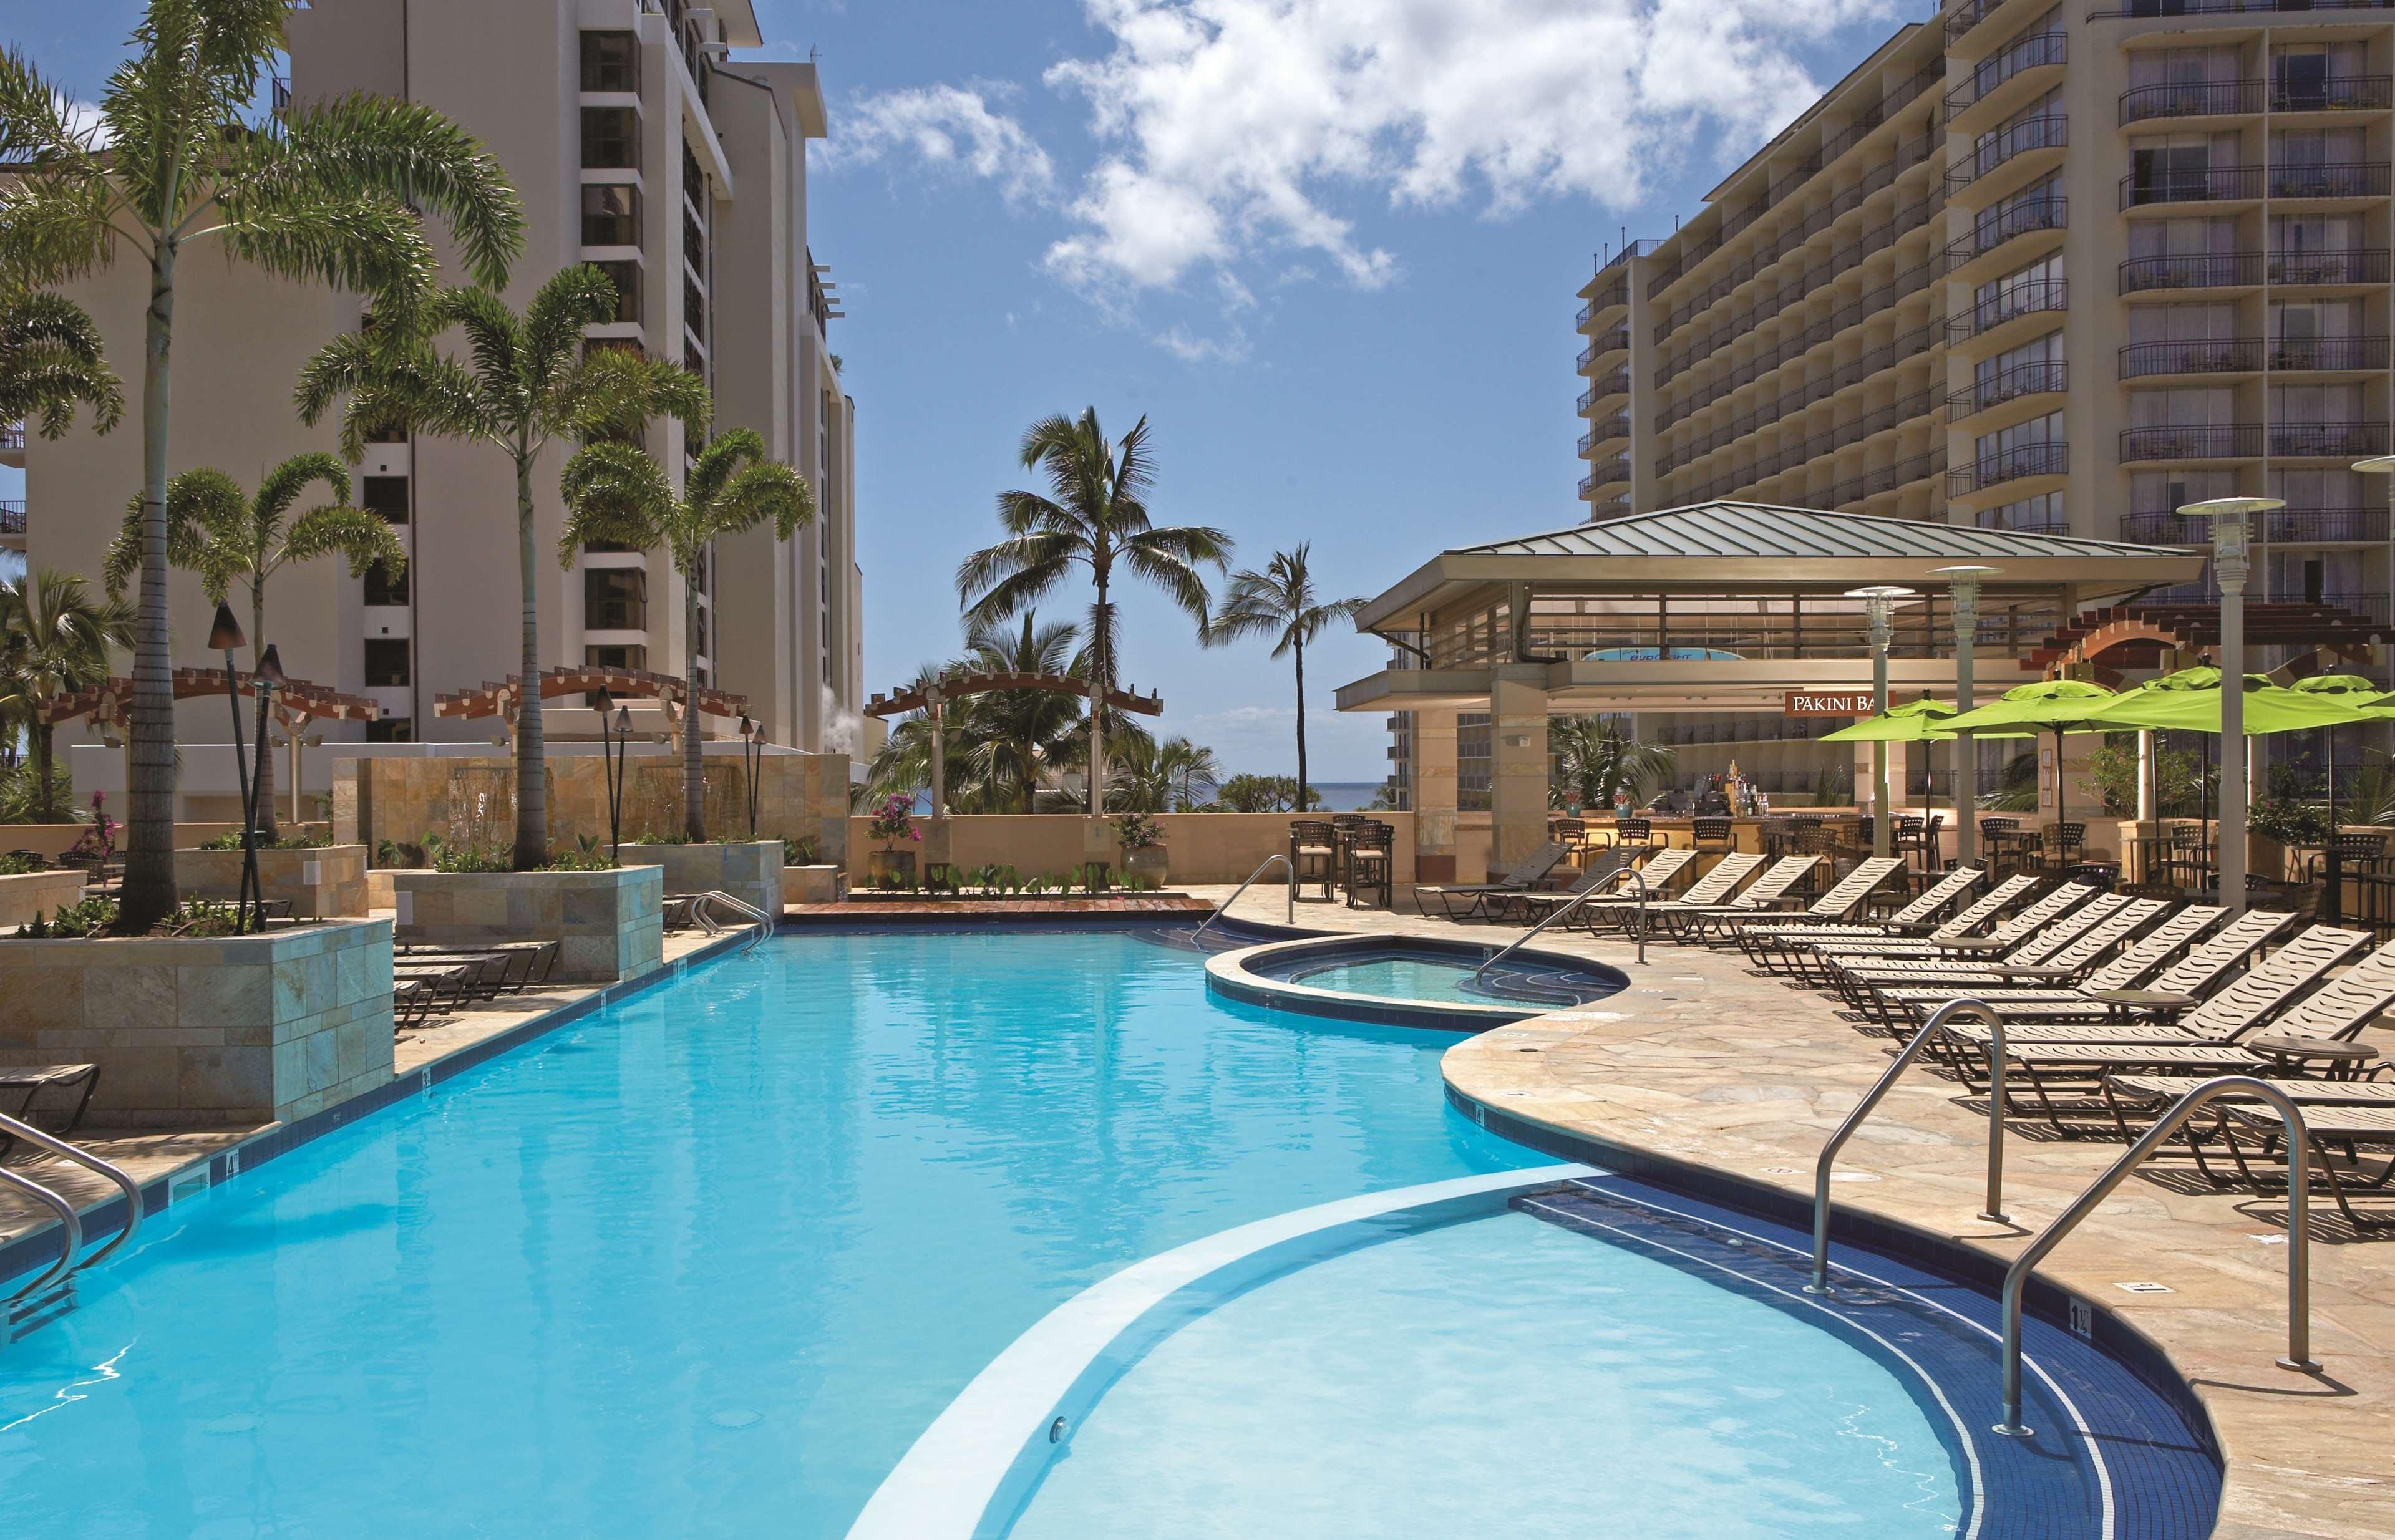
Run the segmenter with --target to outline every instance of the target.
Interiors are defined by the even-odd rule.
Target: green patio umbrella
[[[2329,698],[2357,708],[2372,718],[2395,717],[2395,692],[2382,691],[2375,682],[2357,675],[2334,673],[2311,676],[2296,681],[2287,688],[2299,692]],[[2333,731],[2322,729],[2322,748],[2326,772],[2328,847],[2325,853],[2331,896],[2328,918],[2341,918],[2342,888],[2335,836],[2338,823]]]
[[[1886,713],[1860,719],[1846,728],[1820,736],[1819,743],[1953,743],[1958,736],[1949,726],[1959,709],[1952,703],[1925,697],[1912,702],[1891,705]],[[2018,738],[2031,735],[2027,730],[1984,731],[1979,736],[1987,738]],[[1958,803],[1956,812],[1958,821],[1963,814]]]
[[[2067,783],[2061,775],[2062,736],[2069,732],[2115,731],[2119,725],[2099,720],[2097,713],[2118,698],[2113,691],[2085,681],[2064,678],[2036,681],[2008,690],[1993,703],[1940,721],[1945,730],[1997,735],[1994,730],[2010,729],[2052,731],[2057,738],[2057,823],[2067,819]]]

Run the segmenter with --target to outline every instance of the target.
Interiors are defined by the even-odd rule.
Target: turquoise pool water
[[[1430,959],[1387,958],[1332,965],[1294,974],[1290,981],[1314,988],[1388,999],[1413,999],[1489,1006],[1504,1003],[1502,996],[1487,990],[1472,988],[1473,967]]]
[[[79,1306],[0,1345],[0,1487],[21,1533],[99,1540],[838,1536],[911,1441],[988,1361],[1057,1304],[1126,1264],[1237,1224],[1342,1197],[1544,1162],[1448,1110],[1436,1068],[1453,1035],[1271,1015],[1208,996],[1198,957],[1115,932],[787,937],[632,999],[155,1216],[138,1253],[85,1280]],[[1462,1469],[1497,1533],[1582,1534],[1645,1459],[1774,1440],[1754,1459],[1807,1475],[1867,1518],[1849,1533],[1902,1533],[1922,1500],[1916,1428],[1886,1471],[1830,1464],[1849,1434],[1774,1389],[1787,1337],[1688,1317],[1739,1302],[1681,1293],[1675,1315],[1622,1316],[1602,1245],[1577,1240],[1587,1289],[1575,1313],[1570,1276],[1497,1258],[1475,1283],[1468,1254],[1436,1261],[1445,1280],[1379,1271],[1427,1254],[1392,1248],[1290,1281],[1337,1317],[1343,1286],[1417,1358],[1333,1335],[1308,1348],[1306,1442],[1268,1423],[1237,1447],[1235,1406],[1192,1394],[1162,1353],[1150,1407],[1185,1402],[1158,1470],[1187,1491],[1207,1460],[1256,1461],[1278,1481],[1306,1481],[1300,1447],[1316,1451],[1318,1494],[1354,1487],[1335,1458],[1401,1375],[1447,1373],[1475,1292],[1546,1382],[1604,1370],[1612,1391],[1551,1385],[1557,1415],[1605,1415],[1581,1430],[1588,1501],[1565,1529],[1559,1490],[1513,1524],[1508,1487]],[[1139,1465],[1143,1369],[1077,1433],[1070,1475],[1104,1469],[1106,1441]],[[1137,1472],[1037,1499],[1077,1533],[1194,1533],[1170,1524],[1098,1522],[1136,1494]],[[1427,1380],[1408,1390],[1462,1433],[1516,1415],[1478,1404],[1493,1359],[1441,1393]],[[1782,1489],[1717,1484],[1708,1536],[1754,1533]],[[1250,1315],[1230,1308],[1164,1348],[1224,1359]]]

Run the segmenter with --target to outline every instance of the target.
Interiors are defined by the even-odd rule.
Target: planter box
[[[662,965],[662,869],[652,865],[595,872],[456,873],[392,871],[397,940],[471,947],[509,941],[558,940],[562,946],[553,977],[563,982],[609,982],[652,971]]]
[[[305,1117],[384,1084],[391,1077],[393,1046],[391,928],[375,919],[281,929],[262,935],[208,940],[140,938],[0,941],[0,1060],[12,1064],[92,1062],[101,1070],[90,1118],[99,1125],[172,1128],[250,1125]]]
[[[367,849],[361,844],[305,849],[272,849],[257,852],[265,897],[292,902],[294,915],[300,917],[364,916],[368,913]],[[239,894],[244,852],[183,849],[176,851],[177,888],[185,895],[231,902]]]
[[[721,889],[778,919],[784,903],[783,843],[777,839],[731,844],[624,846],[618,858],[625,866],[658,866],[664,872],[664,891],[668,894],[688,894]]]
[[[36,914],[50,915],[62,906],[74,903],[84,897],[86,875],[82,871],[48,871],[0,876],[0,927],[18,927],[29,922]]]
[[[843,868],[829,864],[787,866],[782,875],[786,903],[816,904],[838,902],[840,896],[839,880]]]

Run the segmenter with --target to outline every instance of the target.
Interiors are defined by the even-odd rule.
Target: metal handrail
[[[721,902],[738,914],[746,915],[757,932],[744,952],[753,950],[773,929],[773,922],[762,910],[721,889],[712,889],[697,895],[693,903],[693,915],[713,935],[721,929],[707,911],[713,902]]]
[[[2001,1209],[2005,1110],[2004,1018],[1985,1002],[1966,997],[1942,1004],[1929,1018],[1833,1134],[1818,1159],[1815,1182],[1814,1242],[1811,1276],[1805,1292],[1825,1296],[1831,1292],[1827,1281],[1832,1169],[1837,1153],[1906,1069],[1931,1041],[1949,1034],[1948,1021],[1965,1015],[1992,1028],[1990,1131],[1984,1208],[1978,1217],[1991,1223],[2010,1223]]]
[[[1606,892],[1608,887],[1625,876],[1637,884],[1637,963],[1644,965],[1647,935],[1647,906],[1651,892],[1641,873],[1633,867],[1625,866],[1609,876],[1607,884],[1574,895],[1553,914],[1539,922],[1522,936],[1485,959],[1475,971],[1473,978],[1475,983],[1488,969],[1526,944],[1546,928],[1561,920],[1582,903]]]
[[[1295,879],[1293,865],[1287,855],[1277,852],[1268,857],[1193,932],[1193,941],[1203,935],[1204,931],[1230,907],[1264,872],[1276,862],[1282,864],[1289,872],[1285,922],[1293,925]]]
[[[56,1263],[37,1276],[0,1299],[0,1303],[11,1303],[28,1294],[39,1291],[70,1270],[82,1244],[81,1220],[73,1204],[57,1192],[5,1166],[0,1166],[0,1181],[23,1192],[36,1202],[53,1210],[62,1230],[62,1246]]]
[[[122,1230],[104,1245],[76,1266],[78,1270],[95,1266],[128,1244],[139,1229],[144,1214],[144,1202],[139,1182],[121,1167],[28,1123],[0,1113],[0,1131],[99,1174],[117,1185],[126,1198],[126,1215]],[[79,1245],[80,1223],[71,1229]]]
[[[2286,1124],[2288,1260],[2288,1350],[2278,1365],[2297,1372],[2317,1373],[2322,1366],[2311,1359],[2309,1337],[2309,1136],[2297,1104],[2280,1088],[2254,1076],[2233,1074],[2215,1077],[2190,1090],[2018,1255],[2008,1270],[2004,1283],[2003,1397],[2004,1421],[1993,1431],[2012,1437],[2031,1437],[2033,1431],[2021,1424],[2021,1302],[2027,1281],[2034,1267],[2142,1162],[2205,1104],[2230,1093],[2256,1096],[2278,1108]]]

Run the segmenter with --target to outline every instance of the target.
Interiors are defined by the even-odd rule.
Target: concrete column
[[[1447,883],[1456,881],[1457,758],[1457,714],[1454,710],[1416,709],[1411,731],[1411,796],[1414,817],[1417,879],[1426,883]]]
[[[1545,666],[1506,665],[1494,670],[1491,706],[1491,792],[1492,831],[1489,867],[1492,873],[1502,872],[1533,852],[1545,840],[1548,811],[1548,701]]]

